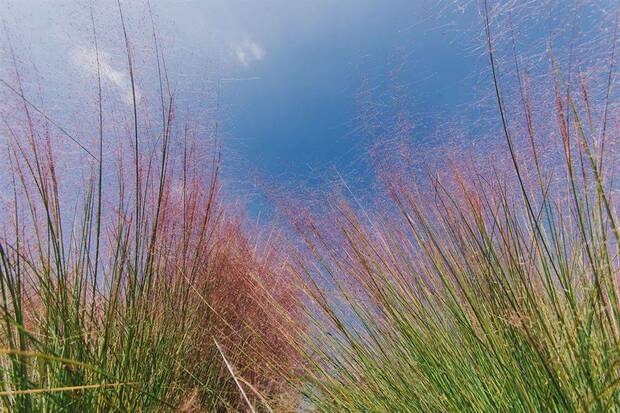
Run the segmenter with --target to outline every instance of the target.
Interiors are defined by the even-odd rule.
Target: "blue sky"
[[[220,84],[219,112],[222,139],[231,158],[229,169],[242,181],[246,172],[251,171],[269,180],[294,181],[318,180],[333,167],[345,170],[361,158],[370,133],[362,127],[369,117],[364,108],[384,114],[406,109],[421,118],[430,113],[448,113],[472,100],[472,82],[479,59],[473,49],[478,18],[474,6],[461,7],[450,1],[398,0],[375,1],[367,0],[275,0],[255,1],[153,0],[152,5],[164,47],[172,81],[176,86],[181,108],[200,116],[202,106],[213,105],[214,84]],[[81,89],[90,79],[78,75],[62,78],[68,72],[78,70],[89,41],[88,2],[1,0],[7,4],[8,23],[17,41],[28,45],[27,51],[54,83],[68,83],[57,90]],[[145,2],[127,0],[124,5],[131,26],[135,22],[134,44],[150,40],[146,33]],[[112,2],[94,2],[97,22],[101,32],[118,30],[118,14]],[[110,80],[120,88],[128,86],[119,45],[110,46]],[[419,121],[418,129],[421,140],[426,132]]]
[[[410,128],[407,134],[413,148],[425,149],[441,141],[452,122],[456,122],[464,133],[479,126],[481,101],[490,109],[488,65],[481,36],[482,24],[475,1],[440,0],[151,0],[156,22],[180,112],[203,123],[218,120],[220,137],[225,148],[225,171],[240,193],[251,189],[254,178],[289,187],[299,185],[319,186],[335,171],[362,181],[370,176],[364,150],[370,145],[389,138],[391,130],[405,114]],[[88,119],[85,95],[92,97],[94,83],[88,0],[0,0],[11,39],[18,47],[22,68],[37,67],[29,72],[32,79],[44,78],[45,96],[39,100],[47,112],[77,135]],[[121,107],[128,97],[128,78],[117,9],[113,0],[93,1],[106,81],[117,95]],[[146,2],[141,0],[122,1],[138,66],[139,94],[154,89],[151,34]],[[523,39],[543,34],[542,52],[549,22],[570,20],[570,9],[557,2],[543,0],[544,5],[520,3],[527,19],[518,30]],[[5,53],[0,61],[0,73],[8,76],[10,63]],[[528,53],[534,51],[534,41],[520,44]],[[607,1],[592,2],[602,11]],[[29,90],[35,95],[37,89],[34,83]]]
[[[361,128],[363,103],[375,103],[378,110],[389,110],[391,98],[406,88],[409,102],[402,102],[413,112],[449,111],[468,101],[471,91],[467,81],[474,69],[474,58],[468,51],[471,45],[449,27],[437,28],[446,16],[431,16],[438,11],[415,1],[363,2],[343,2],[337,7],[326,7],[306,21],[304,13],[279,15],[282,20],[261,32],[257,40],[264,52],[261,58],[238,71],[238,75],[256,79],[224,85],[224,101],[230,121],[225,131],[238,140],[238,150],[248,158],[252,158],[265,174],[315,174],[331,165],[345,166],[358,156],[358,151],[367,137]],[[458,18],[465,20],[472,15]]]
[[[470,82],[474,75],[477,60],[471,46],[472,37],[464,35],[476,18],[448,8],[441,13],[428,2],[395,0],[383,2],[308,2],[319,6],[287,6],[290,12],[282,12],[272,26],[260,29],[256,38],[264,50],[264,56],[246,67],[239,68],[237,76],[256,79],[243,82],[230,82],[223,88],[223,100],[228,121],[224,130],[235,144],[234,148],[260,173],[270,178],[292,183],[299,181],[312,185],[319,185],[337,169],[341,174],[367,175],[367,165],[363,162],[365,148],[376,138],[366,124],[379,118],[387,124],[395,111],[405,110],[419,117],[417,127],[421,145],[430,130],[422,125],[430,113],[449,113],[471,100],[473,93]]]

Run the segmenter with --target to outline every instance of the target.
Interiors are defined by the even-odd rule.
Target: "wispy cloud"
[[[113,67],[112,59],[109,54],[100,50],[99,53],[99,70],[102,78],[111,84],[120,95],[124,102],[132,104],[132,95],[130,78],[125,71],[118,70]],[[88,76],[97,76],[97,56],[95,48],[79,47],[72,50],[70,54],[72,62]],[[136,89],[136,98],[140,98],[140,92]]]
[[[247,67],[254,62],[259,61],[263,59],[265,55],[265,51],[262,46],[257,43],[253,41],[246,40],[238,44],[234,47],[234,52],[237,59],[244,67]]]

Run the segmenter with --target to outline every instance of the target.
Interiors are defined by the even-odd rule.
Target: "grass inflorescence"
[[[123,122],[105,112],[95,18],[90,14],[95,51],[97,115],[95,151],[64,129],[26,96],[14,52],[15,83],[0,79],[18,102],[2,120],[9,139],[6,157],[12,191],[0,243],[0,403],[5,411],[188,411],[447,412],[617,411],[620,401],[620,281],[618,277],[620,227],[614,183],[615,113],[613,90],[618,18],[614,22],[611,45],[597,94],[590,88],[585,71],[560,64],[551,43],[547,46],[549,100],[538,100],[515,55],[516,93],[507,93],[488,3],[479,3],[503,160],[445,162],[448,168],[421,177],[398,162],[380,161],[373,209],[345,184],[346,194],[330,197],[318,208],[285,201],[289,227],[264,232],[249,225],[238,205],[223,197],[217,136],[202,136],[192,125],[179,123],[156,33],[153,29],[159,96],[155,122],[143,112],[136,85],[136,68],[121,5],[118,1],[131,88],[129,120]],[[84,152],[85,174],[78,189],[65,189],[55,139],[61,137]],[[111,145],[106,121],[113,123],[121,139]],[[104,151],[111,146],[117,155],[114,163]]]

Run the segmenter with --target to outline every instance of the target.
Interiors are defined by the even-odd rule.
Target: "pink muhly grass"
[[[275,295],[282,306],[293,312],[292,288],[283,281],[284,256],[245,222],[245,216],[221,195],[219,150],[212,136],[201,137],[191,126],[179,128],[166,78],[160,71],[161,121],[148,119],[149,106],[133,98],[131,123],[105,112],[99,78],[97,144],[99,151],[84,153],[77,164],[68,165],[63,159],[62,139],[67,133],[26,100],[18,75],[15,102],[2,116],[9,138],[7,156],[12,187],[0,241],[0,278],[2,329],[0,340],[9,353],[3,354],[0,368],[7,379],[2,383],[2,401],[14,411],[48,410],[69,404],[82,411],[108,410],[139,411],[179,406],[191,399],[191,405],[200,409],[234,411],[245,405],[238,382],[259,411],[284,391],[281,371],[293,361],[294,351],[277,333],[278,314],[266,314]],[[213,343],[220,342],[226,361]],[[236,376],[231,376],[227,364],[234,366]],[[110,163],[109,153],[118,156]],[[127,46],[130,65],[132,50]],[[267,298],[265,288],[274,293]]]

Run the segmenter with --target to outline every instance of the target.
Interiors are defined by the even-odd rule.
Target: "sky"
[[[471,99],[468,81],[475,69],[471,37],[466,35],[478,19],[472,7],[460,8],[450,2],[415,0],[341,0],[253,1],[153,0],[151,4],[172,81],[183,96],[184,111],[200,108],[207,93],[213,94],[214,85],[219,84],[219,104],[223,139],[239,162],[267,177],[291,176],[304,177],[315,175],[329,166],[345,166],[357,157],[365,132],[361,131],[363,104],[372,102],[380,110],[386,109],[394,95],[406,89],[414,112],[425,113],[448,110]],[[32,59],[49,78],[62,77],[62,73],[87,68],[94,55],[89,45],[88,2],[2,0],[6,6],[4,19],[17,42],[26,46],[23,59]],[[95,2],[96,21],[101,30],[112,32],[120,27],[114,1]],[[110,82],[126,90],[128,81],[122,61],[113,55],[120,54],[118,44],[111,58],[104,61]],[[123,2],[126,18],[147,30],[145,2],[137,0]],[[145,33],[137,33],[133,43],[150,41]]]
[[[405,110],[415,116],[421,142],[430,131],[425,122],[443,112],[454,112],[473,99],[472,79],[476,77],[480,59],[475,43],[479,20],[476,8],[471,5],[462,8],[452,1],[404,0],[355,0],[237,1],[186,1],[158,3],[156,7],[161,29],[165,37],[192,54],[192,59],[211,61],[216,68],[207,75],[178,63],[168,65],[178,69],[185,85],[195,85],[195,78],[221,79],[221,97],[222,135],[240,172],[238,178],[243,181],[245,172],[251,171],[254,178],[294,185],[319,186],[334,175],[334,171],[359,178],[368,175],[368,165],[363,162],[365,151],[375,138],[369,123]]]
[[[406,128],[413,148],[425,149],[438,143],[451,121],[460,122],[460,128],[474,127],[462,113],[475,113],[489,92],[488,63],[481,40],[482,22],[476,1],[434,0],[150,0],[152,13],[179,111],[208,125],[216,121],[225,156],[225,171],[240,191],[249,191],[258,180],[293,187],[297,185],[320,186],[336,172],[363,181],[372,174],[365,159],[368,147],[388,138],[395,128]],[[94,80],[90,3],[93,7],[105,80],[118,101],[117,111],[130,102],[130,89],[118,10],[115,0],[0,0],[5,28],[4,51],[8,38],[17,51],[20,66],[45,86],[41,93],[34,82],[30,89],[47,113],[69,130],[84,133],[88,110],[84,103],[86,94],[92,97]],[[138,95],[147,98],[154,87],[151,22],[148,3],[142,0],[121,1],[137,66]],[[0,73],[9,77],[11,62],[5,51],[0,63]]]
[[[243,61],[234,76],[255,79],[242,82],[229,82],[223,90],[223,102],[228,111],[227,133],[237,140],[241,153],[254,159],[264,173],[272,175],[291,174],[304,176],[316,174],[330,165],[348,165],[355,157],[364,137],[362,113],[364,95],[372,95],[370,103],[387,105],[386,98],[400,85],[407,87],[415,97],[415,111],[422,112],[445,110],[467,100],[466,78],[471,75],[473,64],[462,41],[456,33],[435,28],[439,21],[426,17],[437,11],[421,2],[409,1],[378,2],[351,1],[333,2],[302,2],[279,9],[280,4],[256,13],[264,23],[248,35],[248,44],[256,47],[260,52]]]

